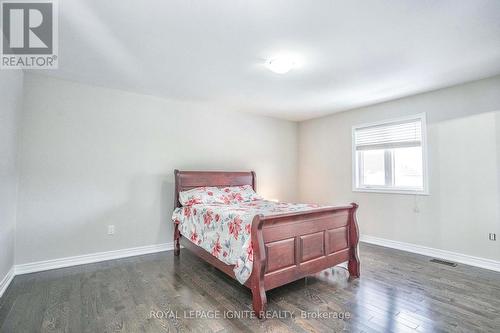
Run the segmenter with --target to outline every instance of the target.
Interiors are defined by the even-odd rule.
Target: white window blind
[[[411,147],[420,146],[422,141],[422,133],[421,118],[404,121],[358,128],[355,131],[355,144],[356,150],[363,150],[382,149],[404,147]]]

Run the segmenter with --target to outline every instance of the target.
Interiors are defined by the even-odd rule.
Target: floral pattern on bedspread
[[[179,229],[182,235],[195,244],[201,247],[223,262],[229,265],[234,265],[234,271],[236,278],[240,283],[244,284],[251,274],[253,265],[253,248],[251,240],[251,226],[254,216],[259,214],[270,215],[291,212],[307,211],[318,207],[317,205],[305,204],[279,203],[265,200],[258,200],[249,202],[243,202],[236,204],[197,204],[176,208],[171,219],[179,225]]]

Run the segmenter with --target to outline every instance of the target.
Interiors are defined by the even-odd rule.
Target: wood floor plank
[[[500,273],[459,264],[456,268],[430,263],[428,257],[367,244],[360,244],[362,274],[359,280],[352,280],[344,268],[336,267],[268,292],[269,311],[283,316],[261,320],[250,317],[251,297],[249,290],[183,249],[180,257],[173,257],[173,251],[18,276],[13,281],[0,301],[0,332],[236,332],[480,332],[500,332]],[[302,316],[322,313],[350,313],[350,319],[307,317]],[[215,318],[203,318],[207,313],[220,314]]]

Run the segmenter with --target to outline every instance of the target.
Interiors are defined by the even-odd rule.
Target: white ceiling
[[[500,0],[477,0],[469,1],[447,0],[348,0],[344,1],[268,0],[155,0],[61,0],[59,4],[60,11],[59,34],[59,71],[41,71],[48,75],[81,82],[170,98],[207,103],[215,108],[257,113],[294,120],[303,120],[335,112],[495,75],[500,73]],[[296,54],[301,66],[282,76],[269,71],[264,64],[265,60],[283,52]]]

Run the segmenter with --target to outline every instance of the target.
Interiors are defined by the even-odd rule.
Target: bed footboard
[[[305,212],[288,213],[270,216],[256,215],[252,222],[252,243],[254,254],[254,259],[252,273],[245,285],[251,289],[253,309],[259,318],[264,317],[267,302],[266,291],[286,284],[344,262],[348,262],[348,268],[351,278],[358,278],[360,274],[360,263],[357,251],[359,235],[356,217],[357,204],[353,203],[347,206],[321,208]],[[225,264],[188,240],[182,244],[203,259],[235,279],[233,267]],[[180,248],[179,241],[184,239],[180,233],[176,223],[174,234],[174,254],[178,257]]]
[[[360,276],[360,264],[357,250],[359,235],[356,217],[357,204],[353,203],[349,206],[321,208],[305,212],[290,213],[270,216],[259,215],[254,218],[252,226],[252,241],[254,252],[254,264],[249,286],[252,290],[254,311],[260,318],[264,314],[267,300],[265,291],[275,288],[347,261],[350,275],[354,279]]]

